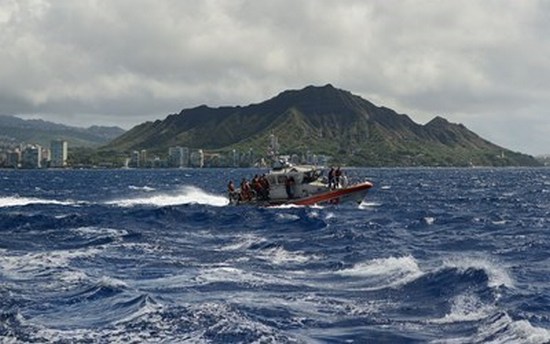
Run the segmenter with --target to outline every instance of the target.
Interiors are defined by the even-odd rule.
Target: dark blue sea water
[[[225,186],[228,180],[253,175],[258,170],[132,170],[0,171],[0,339],[7,343],[373,343],[550,343],[550,169],[354,169],[346,171],[353,181],[370,180],[376,184],[362,205],[348,204],[327,207],[279,208],[234,207],[226,205]]]

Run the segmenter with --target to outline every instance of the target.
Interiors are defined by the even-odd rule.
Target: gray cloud
[[[423,122],[439,114],[458,122],[505,147],[534,154],[550,152],[550,99],[550,4],[545,1],[443,1],[281,0],[277,1],[245,0],[224,1],[220,0],[115,0],[1,0],[0,5],[0,80],[0,113],[30,115],[74,125],[115,124],[128,128],[147,120],[159,119],[184,108],[199,105],[244,105],[271,97],[284,89],[331,83]]]

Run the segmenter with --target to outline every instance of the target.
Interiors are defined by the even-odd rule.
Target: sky
[[[157,120],[182,110],[204,104],[214,107],[257,103],[273,97],[285,90],[330,83],[375,103],[408,115],[422,125],[437,115],[462,124],[488,140],[509,149],[535,155],[550,153],[550,1],[518,0],[275,0],[0,0],[0,114],[42,119],[74,126],[115,125],[128,129],[145,121]]]

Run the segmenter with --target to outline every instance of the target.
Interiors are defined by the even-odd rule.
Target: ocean
[[[249,169],[111,170],[1,170],[0,178],[0,343],[550,343],[550,169],[539,168],[405,169],[354,169],[345,170],[351,181],[371,180],[375,185],[362,204],[347,204],[319,207],[285,207],[265,208],[226,205],[225,190],[229,178],[238,181],[263,170]]]

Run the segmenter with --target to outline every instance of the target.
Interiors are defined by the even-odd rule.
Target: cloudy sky
[[[262,101],[284,90],[329,83],[409,116],[418,123],[425,123],[437,115],[465,125],[482,136],[504,147],[531,154],[550,153],[550,1],[520,0],[371,0],[4,0],[0,0],[0,114],[39,118],[70,125],[117,125],[127,129],[144,121],[165,118],[168,114],[199,105],[245,105]]]

